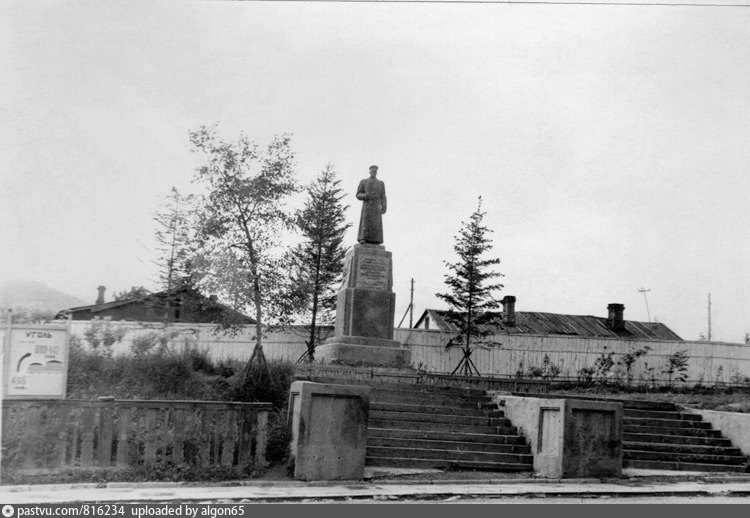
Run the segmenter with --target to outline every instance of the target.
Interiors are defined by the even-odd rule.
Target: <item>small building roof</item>
[[[59,311],[55,318],[67,318],[69,314],[76,320],[95,318],[104,315],[112,315],[112,311],[119,309],[126,310],[128,306],[141,305],[149,306],[149,309],[165,307],[168,299],[189,300],[191,304],[191,311],[190,315],[203,314],[212,322],[229,322],[239,324],[254,324],[255,320],[232,308],[219,302],[213,297],[206,297],[194,289],[182,288],[171,292],[165,291],[153,293],[143,296],[104,303],[70,308]],[[179,319],[176,321],[189,322],[205,322],[204,318],[196,319]],[[221,318],[216,318],[219,314]]]
[[[666,340],[683,341],[680,337],[664,324],[655,322],[641,322],[624,320],[624,329],[620,331],[612,330],[607,324],[607,318],[587,315],[572,315],[541,312],[515,311],[515,325],[509,325],[505,323],[502,312],[492,312],[493,318],[491,322],[483,327],[482,331],[488,331],[493,334],[531,334],[560,335],[590,337],[614,337],[647,340]],[[428,317],[431,321],[430,328],[453,332],[457,331],[456,326],[446,320],[447,310],[426,309],[414,327],[423,327],[422,322]]]

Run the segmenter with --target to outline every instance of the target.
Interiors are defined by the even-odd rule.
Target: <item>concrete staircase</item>
[[[720,431],[712,429],[711,424],[703,421],[699,415],[680,412],[673,403],[623,400],[623,467],[649,469],[695,471],[724,471],[745,472],[748,465],[748,458],[742,455],[739,449],[734,447],[729,439],[723,438]]]
[[[533,457],[526,441],[483,390],[404,383],[376,383],[355,379],[343,379],[304,375],[303,379],[324,383],[349,384],[363,384],[371,386],[370,408],[367,440],[366,465],[398,467],[517,472],[533,471]]]
[[[484,391],[478,390],[414,385],[408,386],[372,386],[368,433],[367,466],[426,467],[491,471],[533,471],[533,459],[529,446],[500,410],[494,405]]]
[[[318,376],[311,371],[298,378],[323,383],[370,385],[371,392],[366,465],[379,466],[505,471],[533,471],[533,457],[526,441],[484,390],[399,382],[381,382],[365,378]],[[662,470],[744,472],[750,470],[750,460],[698,415],[680,412],[673,403],[579,396],[549,393],[542,397],[571,397],[623,402],[623,467]],[[400,375],[390,373],[391,380],[398,380]],[[516,393],[527,396],[543,396],[539,394]]]

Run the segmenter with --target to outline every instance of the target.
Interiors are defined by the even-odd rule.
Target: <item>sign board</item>
[[[389,261],[387,257],[377,256],[365,256],[360,258],[358,264],[357,287],[384,290],[388,290],[388,275]]]
[[[61,326],[15,326],[5,329],[4,351],[3,396],[8,399],[19,398],[64,398],[66,393],[68,365],[69,332],[67,327]]]

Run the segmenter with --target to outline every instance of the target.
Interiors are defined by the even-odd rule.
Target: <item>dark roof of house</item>
[[[572,315],[541,312],[515,311],[515,325],[509,325],[503,322],[503,312],[492,312],[493,318],[491,322],[483,327],[482,331],[488,331],[493,334],[536,334],[578,336],[585,337],[614,337],[647,340],[668,340],[683,341],[680,337],[665,325],[661,323],[649,322],[624,321],[624,330],[616,331],[607,326],[607,318],[594,316]],[[426,309],[414,327],[419,327],[425,317],[429,315],[436,329],[447,331],[457,331],[456,326],[446,320],[447,310]]]
[[[206,311],[212,311],[221,312],[224,317],[223,320],[230,322],[246,324],[254,324],[255,320],[228,306],[219,302],[214,298],[204,296],[195,290],[187,288],[184,288],[170,292],[166,291],[153,293],[143,296],[126,299],[110,302],[70,308],[59,311],[55,318],[66,318],[68,314],[85,313],[95,316],[99,313],[118,308],[124,307],[129,305],[145,303],[157,303],[166,301],[170,297],[174,297],[182,295],[187,295],[195,301],[200,302],[200,308]]]

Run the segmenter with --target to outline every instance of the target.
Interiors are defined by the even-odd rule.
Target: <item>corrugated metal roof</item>
[[[606,326],[607,319],[603,317],[576,315],[570,315],[540,312],[515,311],[516,320],[514,326],[509,326],[503,322],[503,316],[502,312],[492,313],[493,317],[492,323],[482,327],[482,331],[486,330],[494,334],[543,334],[600,337],[616,337],[649,340],[674,340],[683,341],[680,337],[665,325],[661,323],[628,321],[624,321],[625,330],[621,331],[615,331]],[[415,327],[419,327],[426,315],[434,322],[434,328],[447,331],[457,331],[456,326],[446,321],[445,316],[448,311],[427,309],[416,323]]]

